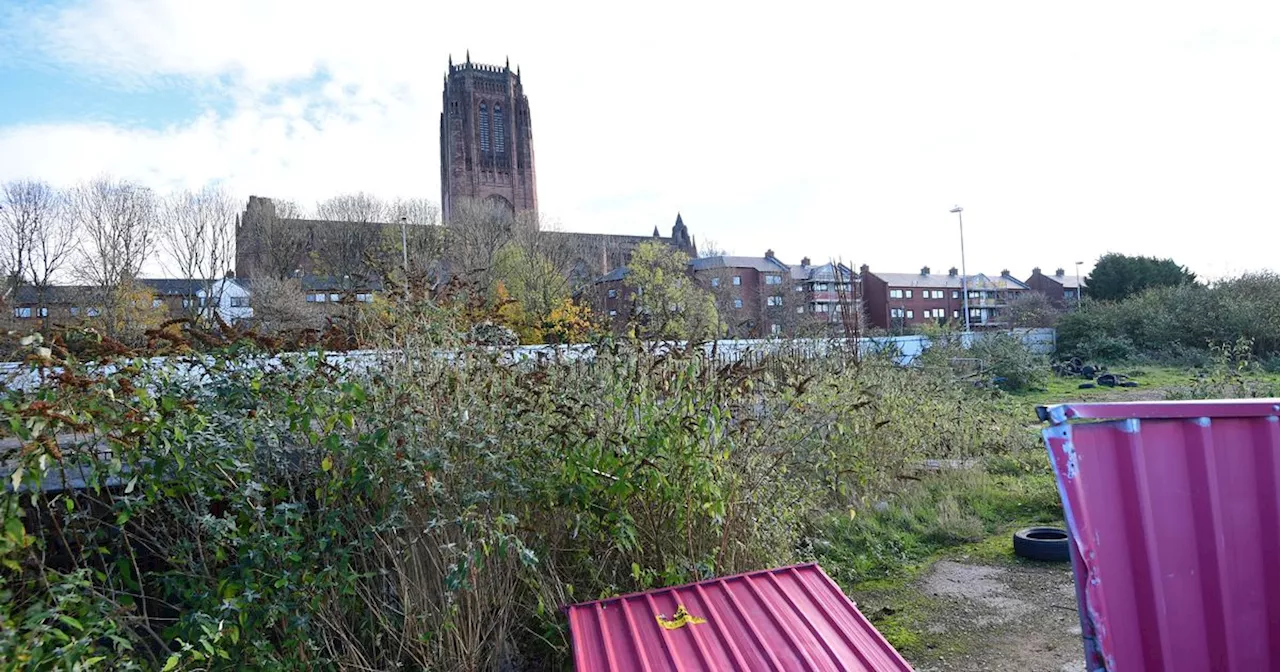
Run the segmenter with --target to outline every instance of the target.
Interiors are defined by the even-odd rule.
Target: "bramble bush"
[[[859,362],[837,349],[821,357],[787,350],[727,363],[692,345],[655,350],[629,341],[600,341],[587,359],[568,354],[513,363],[503,350],[466,344],[442,308],[410,312],[383,305],[364,327],[382,346],[362,359],[321,353],[271,353],[252,343],[229,343],[210,351],[155,360],[136,353],[76,355],[61,340],[30,344],[28,365],[42,384],[4,393],[0,460],[12,470],[0,502],[0,659],[26,670],[107,666],[118,669],[391,669],[545,669],[568,660],[567,631],[558,609],[567,603],[794,561],[825,516],[872,506],[925,458],[964,459],[1024,449],[1036,441],[997,394],[956,385],[953,376],[900,368],[880,359]],[[951,517],[965,518],[952,498]]]

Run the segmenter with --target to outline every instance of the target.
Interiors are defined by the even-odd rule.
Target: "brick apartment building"
[[[842,318],[844,306],[854,294],[857,280],[849,267],[829,264],[813,266],[806,256],[798,266],[781,263],[770,249],[763,257],[719,256],[692,259],[688,269],[690,276],[714,298],[720,319],[726,326],[726,338],[759,338],[774,335],[815,335],[825,333]],[[622,332],[632,319],[637,289],[627,283],[628,268],[620,267],[597,279],[589,291],[592,306],[601,315],[607,317],[615,332]]]
[[[1044,293],[1056,307],[1064,308],[1076,305],[1081,297],[1081,292],[1085,287],[1086,283],[1079,276],[1067,276],[1063,268],[1058,268],[1052,276],[1043,275],[1038,267],[1033,269],[1032,274],[1025,283],[1029,288]]]
[[[864,306],[869,325],[879,329],[898,330],[930,324],[963,324],[965,280],[953,266],[946,274],[935,274],[926,265],[918,274],[904,273],[873,273],[866,264],[860,268]],[[974,327],[1007,327],[1005,313],[1009,300],[1030,288],[1015,278],[1006,270],[994,279],[982,273],[968,276],[967,288],[969,296],[969,324]]]

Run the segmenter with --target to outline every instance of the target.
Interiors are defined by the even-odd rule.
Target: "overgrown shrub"
[[[975,340],[970,350],[971,356],[981,361],[987,373],[996,386],[1007,391],[1018,391],[1036,388],[1043,385],[1048,376],[1048,367],[1046,357],[1034,354],[1017,336],[1001,333],[989,333]]]
[[[871,508],[926,458],[963,459],[1021,450],[1036,441],[999,396],[956,384],[953,376],[897,367],[882,359],[858,362],[836,349],[824,356],[787,351],[725,363],[696,346],[654,352],[635,342],[599,342],[589,358],[563,357],[512,363],[499,351],[452,341],[447,314],[428,310],[374,315],[365,327],[383,336],[382,349],[368,355],[280,354],[239,343],[191,358],[82,361],[60,346],[29,351],[41,386],[4,393],[0,461],[18,467],[0,499],[0,659],[34,670],[110,663],[113,668],[472,669],[555,667],[569,652],[559,608],[565,603],[794,561],[814,527],[830,512]],[[969,512],[979,503],[953,492],[943,524],[956,539],[976,535]]]
[[[1185,358],[1190,353],[1205,352],[1211,343],[1233,342],[1240,337],[1250,339],[1255,356],[1267,356],[1280,353],[1280,277],[1270,272],[1246,275],[1209,286],[1194,284],[1150,289],[1122,301],[1112,302],[1087,301],[1078,309],[1067,313],[1057,322],[1059,352],[1095,361],[1116,362],[1142,357],[1170,360]]]

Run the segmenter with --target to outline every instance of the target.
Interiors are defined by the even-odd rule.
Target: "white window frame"
[[[898,299],[903,298],[903,290],[899,289],[889,289],[889,298]]]
[[[710,281],[711,287],[719,287],[720,285],[720,278],[718,277],[713,277]]]
[[[740,286],[741,284],[741,276],[737,275],[736,275],[732,277],[732,285],[736,286]]]
[[[607,291],[607,298],[616,298],[617,296],[617,290],[615,289],[610,289],[608,290]]]
[[[914,319],[914,311],[912,310],[907,310],[906,313],[906,319]]]
[[[742,299],[738,298],[734,299],[733,303],[735,309],[740,309],[743,307],[743,303]]]
[[[32,315],[32,309],[28,306],[24,306],[22,307],[15,307],[13,310],[14,317],[17,319],[30,319]]]

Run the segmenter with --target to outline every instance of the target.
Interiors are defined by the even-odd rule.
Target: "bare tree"
[[[72,218],[82,233],[79,261],[74,271],[81,281],[94,287],[103,312],[102,321],[112,332],[125,328],[130,307],[140,301],[140,292],[134,282],[146,260],[155,252],[157,233],[156,206],[154,194],[141,185],[104,176],[78,186],[70,193],[69,206]]]
[[[314,304],[303,301],[304,293],[298,278],[286,278],[264,277],[255,280],[253,286],[254,322],[264,332],[282,332],[320,328],[324,321],[324,313]]]
[[[228,193],[220,187],[209,186],[198,192],[187,190],[174,193],[164,200],[162,235],[165,246],[169,252],[177,275],[184,279],[200,281],[206,297],[212,306],[220,305],[221,296],[214,296],[225,285],[219,281],[233,265],[233,234],[231,227],[237,206]],[[193,299],[190,303],[193,313],[199,314],[200,308]]]
[[[703,239],[701,249],[698,250],[698,256],[701,258],[706,258],[724,256],[728,254],[716,241],[709,239]]]
[[[39,305],[43,307],[46,290],[70,258],[75,246],[75,225],[68,215],[65,196],[46,183],[37,181],[11,181],[0,187],[0,253],[14,289],[21,284],[30,284],[35,288]]]
[[[461,199],[455,205],[448,227],[448,255],[454,272],[479,282],[482,287],[488,287],[491,277],[490,270],[497,252],[512,239],[515,229],[515,216],[505,205],[494,200]]]
[[[250,243],[253,248],[251,255],[255,260],[255,266],[259,274],[281,280],[291,277],[298,271],[305,255],[311,245],[310,228],[302,208],[294,201],[260,199],[260,206],[252,209],[244,214],[247,220],[241,224],[248,229],[248,233],[239,244]]]
[[[410,286],[421,286],[432,277],[440,274],[444,248],[443,227],[439,226],[440,210],[433,202],[421,198],[397,199],[387,208],[391,226],[383,227],[381,244],[376,254],[377,270],[386,275],[399,271],[408,274]]]
[[[316,253],[325,270],[334,275],[352,275],[365,274],[370,270],[366,261],[367,256],[375,253],[382,239],[382,229],[393,213],[392,208],[375,196],[362,191],[333,197],[319,203],[316,209],[317,218],[324,223],[318,223]]]

